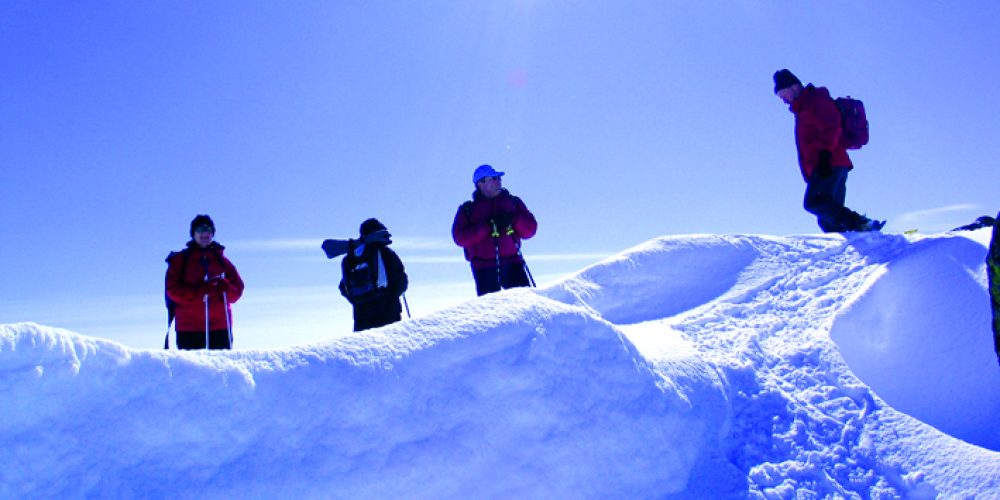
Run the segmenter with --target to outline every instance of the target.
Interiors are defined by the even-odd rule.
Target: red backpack
[[[841,114],[842,128],[842,141],[846,149],[853,150],[859,149],[868,143],[869,139],[869,126],[866,116],[864,105],[862,101],[849,96],[836,98],[834,101]]]

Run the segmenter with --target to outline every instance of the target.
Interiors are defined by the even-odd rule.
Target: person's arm
[[[235,303],[241,298],[245,288],[245,284],[233,263],[227,258],[223,256],[223,262],[226,269],[225,279],[229,284],[227,291],[227,299],[229,303]]]
[[[389,248],[384,248],[382,253],[384,266],[385,264],[389,286],[397,297],[405,293],[408,287],[408,278],[403,264],[397,254]]]
[[[528,210],[526,206],[520,198],[514,196],[515,211],[515,215],[512,221],[512,226],[516,234],[523,239],[528,239],[534,236],[537,230],[537,222],[533,214]]]
[[[189,257],[184,253],[178,252],[170,261],[165,278],[167,295],[174,302],[181,303],[202,302],[205,292],[203,283],[188,284],[183,281],[180,270],[182,266],[182,260]]]
[[[463,204],[456,213],[452,228],[453,238],[456,244],[464,248],[469,248],[490,235],[491,230],[486,222],[474,223],[471,219],[471,208]]]
[[[841,145],[841,137],[843,132],[840,112],[833,100],[828,98],[817,99],[814,108],[815,146],[819,152],[825,151],[830,152]]]

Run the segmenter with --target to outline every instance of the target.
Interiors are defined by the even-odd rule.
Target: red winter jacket
[[[474,192],[472,201],[465,202],[457,211],[452,228],[453,238],[456,244],[464,248],[466,259],[471,262],[473,270],[497,266],[497,248],[499,248],[500,265],[524,263],[519,251],[521,240],[533,237],[537,229],[536,219],[520,199],[504,189],[493,199],[485,198],[478,190]],[[498,228],[499,237],[492,237],[492,229],[489,220],[500,214],[511,214],[510,232],[505,228]]]
[[[792,104],[791,110],[795,117],[795,137],[800,168],[804,179],[808,182],[817,166],[820,150],[827,150],[831,152],[831,167],[854,168],[841,139],[842,129],[840,112],[826,88],[809,84]]]
[[[234,303],[241,297],[244,289],[244,283],[233,264],[223,255],[224,247],[216,242],[211,243],[207,248],[202,248],[192,241],[188,243],[186,249],[172,254],[168,259],[169,264],[166,274],[166,289],[168,297],[176,303],[176,331],[199,332],[205,330],[205,306],[204,297],[208,294],[209,330],[227,330],[227,313],[232,318],[229,304]],[[221,287],[207,287],[205,280],[206,273],[210,278],[219,277],[223,272],[230,286],[226,291],[227,304],[223,305]]]

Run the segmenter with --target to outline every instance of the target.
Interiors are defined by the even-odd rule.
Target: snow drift
[[[479,298],[429,316],[318,344],[270,351],[190,352],[131,350],[111,342],[33,324],[0,325],[0,496],[286,497],[406,498],[791,497],[797,494],[867,498],[990,495],[1000,487],[1000,428],[987,424],[1000,408],[1000,378],[992,352],[985,281],[983,232],[966,236],[694,236],[661,238],[619,254],[547,289],[510,291]]]

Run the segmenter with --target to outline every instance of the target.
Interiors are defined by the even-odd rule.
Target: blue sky
[[[997,210],[1000,107],[993,88],[1000,79],[1000,37],[994,27],[1000,8],[993,2],[677,2],[671,1],[587,2],[515,0],[491,2],[3,2],[0,7],[0,172],[3,283],[0,287],[0,322],[32,321],[120,341],[134,347],[155,347],[163,337],[163,258],[186,243],[189,220],[199,212],[213,215],[218,237],[248,284],[247,296],[236,307],[236,347],[266,347],[327,338],[350,329],[349,308],[334,288],[340,272],[317,248],[323,238],[353,236],[364,218],[378,216],[389,228],[411,277],[410,305],[416,315],[474,296],[470,273],[449,233],[455,210],[472,193],[471,171],[483,162],[507,172],[504,185],[523,198],[539,220],[539,232],[523,249],[540,284],[657,235],[697,233],[799,234],[819,231],[800,205],[803,189],[792,141],[792,116],[772,92],[771,73],[786,66],[803,79],[864,100],[872,127],[870,145],[851,156],[857,165],[848,184],[848,206],[889,221],[887,231],[948,229]]]

